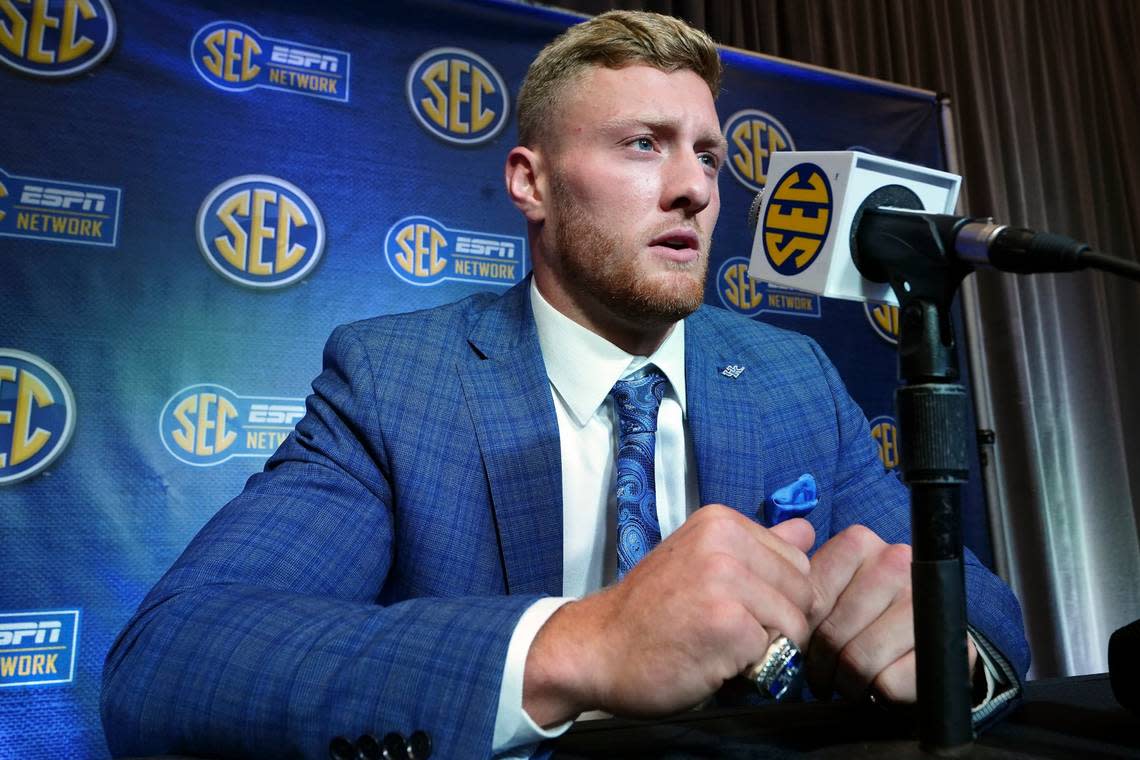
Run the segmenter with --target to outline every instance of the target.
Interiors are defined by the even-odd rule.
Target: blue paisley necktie
[[[618,556],[617,579],[621,580],[634,565],[661,540],[660,529],[656,510],[654,456],[658,409],[668,380],[655,366],[649,366],[627,379],[617,381],[611,392],[619,418],[619,438],[616,462],[618,530],[617,543]]]

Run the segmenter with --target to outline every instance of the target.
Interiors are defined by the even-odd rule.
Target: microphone
[[[898,303],[883,266],[894,256],[914,253],[907,240],[921,235],[941,241],[943,258],[969,271],[980,265],[1018,273],[1074,271],[1090,265],[1089,245],[1062,236],[1002,225],[988,219],[952,215],[962,180],[958,175],[854,151],[836,152],[776,152],[770,157],[768,185],[752,202],[747,221],[754,234],[749,273],[754,278],[829,297]]]

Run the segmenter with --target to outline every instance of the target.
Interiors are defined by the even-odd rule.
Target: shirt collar
[[[539,340],[549,380],[579,425],[585,425],[606,399],[615,382],[636,372],[648,364],[653,364],[661,370],[670,383],[670,391],[679,403],[683,414],[686,410],[684,344],[684,320],[678,321],[662,345],[650,357],[636,356],[628,353],[562,314],[545,300],[532,279],[530,287],[531,303]]]

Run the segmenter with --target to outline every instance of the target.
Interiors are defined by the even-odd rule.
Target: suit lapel
[[[763,366],[745,366],[740,355],[734,355],[720,332],[713,329],[702,308],[686,320],[686,365],[687,417],[698,468],[698,480],[701,505],[716,503],[725,504],[755,520],[760,513],[764,494],[764,421],[758,414],[760,394],[766,392],[762,384]],[[744,368],[734,379],[732,369],[725,375],[725,368]]]
[[[472,352],[458,363],[459,377],[474,426],[489,484],[509,593],[562,594],[562,494],[560,445],[555,412],[531,310],[528,279],[489,306],[475,324],[468,337]]]

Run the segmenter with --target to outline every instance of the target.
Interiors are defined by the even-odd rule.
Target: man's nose
[[[682,209],[691,215],[697,214],[710,204],[716,185],[716,178],[699,155],[691,153],[680,153],[671,157],[666,168],[666,175],[663,188],[662,205],[665,210]]]

